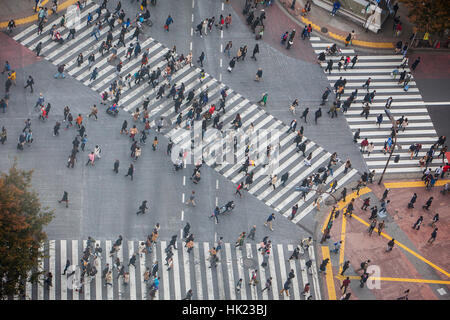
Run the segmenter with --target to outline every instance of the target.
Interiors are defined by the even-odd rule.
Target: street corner
[[[17,42],[4,33],[0,31],[0,43],[2,43],[2,48],[0,51],[0,62],[8,61],[13,69],[19,69],[42,60],[42,57],[38,57],[34,52]]]
[[[424,257],[445,270],[450,270],[450,222],[449,195],[444,195],[440,192],[443,188],[436,186],[431,190],[425,190],[424,183],[418,182],[424,186],[417,187],[391,188],[388,198],[391,200],[390,205],[391,211],[397,216],[396,223],[401,230],[405,233],[414,245]],[[433,228],[431,225],[432,221],[437,212],[439,215],[439,221],[435,224],[438,229],[438,234],[433,244],[428,244]],[[417,199],[414,208],[408,208],[408,204],[415,192],[417,195]],[[421,208],[430,197],[434,198],[429,210]],[[421,216],[423,217],[423,221],[418,230],[412,228]],[[447,276],[439,272],[439,276],[444,280],[448,280]],[[443,183],[446,181],[439,181]]]
[[[301,35],[304,25],[300,21],[295,22],[283,12],[281,10],[275,3],[268,8],[260,6],[255,11],[255,16],[258,16],[263,8],[266,15],[265,24],[270,27],[265,28],[262,40],[265,43],[276,50],[289,57],[311,63],[316,63],[316,57],[311,45],[308,40],[301,40]],[[294,29],[296,30],[296,34],[293,45],[289,50],[286,46],[281,44],[281,37],[286,31],[290,32]],[[231,4],[236,14],[242,21],[247,26],[246,16],[243,15],[243,9],[245,4],[244,0],[240,1],[233,1]]]
[[[450,54],[446,53],[437,53],[431,52],[429,53],[423,52],[419,53],[414,53],[410,55],[409,60],[414,62],[420,56],[420,64],[414,71],[414,77],[419,80],[422,79],[449,79],[450,61]]]

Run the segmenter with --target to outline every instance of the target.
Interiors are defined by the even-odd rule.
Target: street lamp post
[[[397,127],[396,122],[391,113],[388,109],[385,108],[385,112],[391,121],[394,129],[394,139],[393,146],[391,149],[390,153],[383,171],[378,182],[378,185],[381,185],[382,180],[391,158],[396,146],[397,140]]]

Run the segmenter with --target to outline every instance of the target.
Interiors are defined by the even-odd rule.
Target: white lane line
[[[122,289],[124,288],[123,281],[123,275],[121,278],[117,279],[118,289],[118,300],[122,300],[122,295],[124,294],[125,288],[123,291]],[[122,243],[121,247],[120,245],[120,250],[118,251],[117,256],[120,260],[122,266],[126,265],[127,263],[128,262],[124,260],[124,243]]]
[[[219,294],[219,300],[225,300],[225,292],[223,274],[224,257],[222,256],[223,250],[217,253],[217,257],[219,258],[219,261],[216,268],[217,281]],[[215,233],[215,244],[217,241],[217,233]],[[217,197],[216,200],[217,202]]]

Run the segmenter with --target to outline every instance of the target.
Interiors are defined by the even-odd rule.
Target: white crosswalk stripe
[[[149,299],[145,293],[147,285],[144,281],[144,273],[146,268],[152,266],[152,257],[160,262],[159,270],[157,275],[160,279],[159,291],[163,300],[179,300],[184,298],[185,293],[180,289],[193,290],[195,300],[209,299],[207,300],[220,299],[233,300],[240,298],[245,300],[274,299],[278,300],[280,287],[276,279],[281,279],[283,285],[289,271],[294,270],[295,275],[290,289],[291,299],[300,300],[300,291],[309,280],[301,260],[290,260],[286,266],[286,261],[294,245],[290,244],[286,245],[278,244],[273,246],[267,268],[259,267],[263,260],[257,244],[247,243],[241,250],[226,242],[220,253],[221,257],[216,268],[209,268],[209,249],[214,245],[207,242],[196,243],[192,254],[188,254],[183,242],[177,242],[178,250],[174,250],[173,267],[169,272],[164,264],[166,241],[162,241],[156,245],[152,254],[145,252],[142,256],[138,254],[137,249],[141,241],[128,240],[123,242],[119,251],[111,259],[109,251],[113,242],[109,240],[99,240],[95,242],[103,249],[103,253],[96,259],[97,274],[93,276],[85,275],[85,283],[81,291],[79,285],[79,279],[81,271],[80,261],[73,260],[83,255],[87,240],[50,240],[45,245],[48,254],[42,262],[42,269],[46,274],[50,271],[53,275],[53,291],[47,289],[41,284],[27,282],[27,298],[34,300],[117,300],[121,299],[134,300]],[[101,266],[110,263],[110,270],[113,269],[112,261],[117,257],[120,259],[130,277],[128,284],[124,284],[121,276],[118,280],[118,271],[114,268],[113,286],[104,286]],[[72,265],[66,274],[62,274],[66,263],[65,259],[68,242],[72,253]],[[248,285],[251,273],[254,269],[258,269],[258,277],[259,283],[255,286]],[[265,290],[262,294],[261,292],[268,277],[272,277],[273,292]],[[131,257],[136,252],[136,267],[128,266],[127,257]],[[320,300],[320,293],[315,293],[320,289],[318,280],[310,289]],[[239,278],[243,279],[241,290],[236,294],[235,286]],[[71,277],[77,277],[74,290],[69,283]],[[254,267],[248,267],[244,260],[253,262]],[[67,277],[72,270],[77,270],[73,276]],[[194,273],[189,272],[192,267],[199,271]],[[60,263],[56,263],[57,256],[61,258]],[[191,283],[198,284],[191,289]],[[237,278],[233,275],[237,269]],[[206,292],[206,297],[201,291]]]
[[[253,159],[257,165],[248,169],[254,172],[253,184],[249,186],[249,193],[260,199],[277,211],[283,213],[290,208],[296,185],[309,175],[314,174],[319,167],[328,160],[334,150],[324,150],[308,138],[307,153],[312,152],[311,167],[305,165],[301,153],[297,153],[293,141],[295,133],[287,133],[288,127],[280,121],[268,113],[256,103],[251,101],[228,88],[227,93],[225,112],[220,111],[220,119],[223,123],[223,130],[232,128],[232,123],[238,112],[241,116],[242,126],[237,132],[246,132],[253,122],[255,132],[259,129],[272,130],[272,138],[279,138],[280,150],[274,144],[272,158],[278,160],[278,169],[274,161],[264,168],[264,157]],[[127,49],[134,30],[132,26],[125,36],[127,47],[119,47],[116,61],[108,62],[111,53],[105,53],[103,57],[98,50],[99,45],[106,37],[108,27],[102,28],[98,42],[91,34],[93,26],[86,26],[87,13],[95,10],[99,6],[88,1],[88,6],[81,11],[81,28],[76,33],[75,38],[58,45],[49,38],[49,31],[52,24],[59,21],[49,21],[42,34],[37,36],[34,28],[28,28],[15,37],[16,41],[32,49],[41,41],[42,45],[41,54],[55,65],[64,63],[66,73],[99,93],[108,91],[112,82],[119,79],[115,68],[120,58],[123,64],[120,74],[122,78],[129,73],[133,76],[140,68],[142,55],[148,48],[150,72],[159,68],[163,71],[167,65],[165,53],[169,50],[152,38],[142,35],[139,41],[142,51],[139,55],[130,59],[125,58]],[[164,136],[171,137],[175,143],[190,144],[189,131],[175,129],[176,120],[179,115],[175,113],[173,100],[166,97],[170,88],[166,89],[164,98],[156,100],[159,84],[154,89],[146,78],[136,85],[133,78],[130,89],[124,82],[118,104],[121,110],[131,113],[137,108],[142,109],[142,104],[148,96],[150,102],[148,106],[150,126],[154,127],[158,118],[163,117],[167,123],[163,129]],[[176,83],[178,88],[183,82],[185,86],[185,97],[190,90],[195,90],[195,98],[199,98],[200,92],[208,87],[208,98],[207,108],[213,103],[218,105],[221,97],[220,92],[226,85],[207,74],[205,79],[200,83],[200,68],[182,65],[173,73],[170,85]],[[238,183],[245,179],[245,174],[239,171],[245,159],[244,146],[237,151],[237,163],[217,163],[213,157],[205,162],[234,183]],[[396,116],[409,109],[420,110],[414,114],[421,117],[429,116],[423,110],[425,106],[421,101],[418,91],[413,89],[408,101],[401,100]],[[348,80],[355,83],[365,80],[364,76],[355,73],[379,69],[384,60],[360,58],[367,67],[348,70],[348,74],[358,78]],[[289,179],[284,186],[278,185],[275,192],[268,183],[270,171],[279,176],[289,171]],[[373,105],[374,109],[384,107],[383,96],[391,93],[384,87],[378,87],[381,95]],[[192,106],[184,101],[179,109],[183,116],[181,127],[185,128],[188,110]],[[207,133],[205,137],[205,144],[212,148],[216,137]],[[259,143],[256,151],[263,155],[268,142]],[[95,53],[95,61],[89,69],[87,59],[90,53]],[[112,31],[115,45],[120,32],[117,26]],[[83,53],[85,60],[79,67],[76,60],[79,53]],[[224,142],[223,154],[233,149],[232,144]],[[99,73],[94,81],[90,80],[92,72],[97,66]],[[384,58],[394,64],[399,62],[393,57],[388,55]],[[305,202],[299,208],[299,212],[308,207],[311,202]],[[121,282],[113,281],[114,290],[121,286]],[[403,92],[396,90],[394,96],[403,96]],[[62,33],[66,38],[68,34],[67,27]],[[208,129],[212,127],[212,120],[206,124]],[[353,49],[345,49],[349,54],[353,54]],[[411,124],[416,122],[413,115],[410,119]],[[382,82],[391,82],[388,76]],[[195,120],[194,125],[198,126],[202,123]],[[380,71],[379,75],[385,77],[385,72]],[[429,119],[423,119],[419,122],[429,122]],[[167,81],[160,76],[159,82]],[[112,291],[109,284],[106,292]],[[351,114],[355,110],[350,110],[348,119]],[[341,173],[337,180],[345,175]],[[112,103],[113,96],[107,103]],[[324,48],[321,44],[318,48]]]
[[[385,141],[390,137],[392,125],[384,110],[386,99],[392,96],[393,100],[390,111],[396,121],[403,116],[409,121],[404,131],[400,128],[397,141],[403,149],[394,151],[394,156],[399,155],[401,160],[397,163],[391,161],[386,172],[391,173],[400,173],[419,172],[423,170],[419,164],[419,160],[438,139],[437,135],[425,104],[413,76],[408,84],[409,90],[405,91],[402,84],[398,84],[400,76],[394,77],[392,73],[394,69],[404,70],[408,73],[412,71],[407,66],[405,69],[399,68],[403,59],[403,55],[372,55],[358,54],[358,60],[353,69],[349,68],[338,70],[337,65],[340,56],[330,57],[334,62],[331,74],[325,73],[332,87],[340,77],[347,80],[345,91],[340,101],[345,101],[355,89],[358,89],[358,97],[345,115],[350,128],[353,133],[361,129],[359,143],[365,138],[374,143],[374,150],[370,156],[366,154],[363,155],[369,170],[378,173],[382,172],[389,154],[380,153],[383,149]],[[361,102],[367,91],[362,86],[370,76],[371,80],[369,92],[376,90],[374,101],[370,106],[370,114],[367,120],[362,115]],[[409,153],[409,146],[417,142],[423,146],[420,155],[410,160]],[[311,41],[314,48],[323,50],[330,44],[318,37],[313,37]],[[380,127],[375,123],[379,114],[383,115],[383,121]],[[442,160],[436,160],[430,164],[431,169],[440,165]],[[320,65],[325,69],[328,63],[324,62]],[[334,93],[331,93],[330,102],[334,97]],[[351,59],[356,54],[350,54]]]

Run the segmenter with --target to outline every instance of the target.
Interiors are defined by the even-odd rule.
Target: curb
[[[344,43],[345,37],[332,32],[323,33],[320,26],[314,23],[310,20],[302,16],[299,17],[299,19],[283,6],[280,0],[277,3],[278,7],[294,21],[299,24],[301,23],[306,24],[311,24],[312,28],[319,33],[319,35],[330,40],[336,40],[340,42]],[[371,42],[360,40],[353,40],[353,46],[359,47],[367,49],[371,49],[390,50],[394,48],[394,44],[390,42]]]
[[[38,20],[38,13],[33,14],[33,15],[15,20],[16,26],[17,26],[30,23]],[[59,5],[58,6],[57,12],[59,12],[65,9],[71,5],[75,4],[78,0],[68,0],[63,3]],[[0,22],[0,29],[4,29],[7,28],[9,20],[5,22]],[[49,0],[44,0],[42,4],[40,5],[45,5],[48,1]],[[49,10],[48,16],[50,16],[54,13]]]

